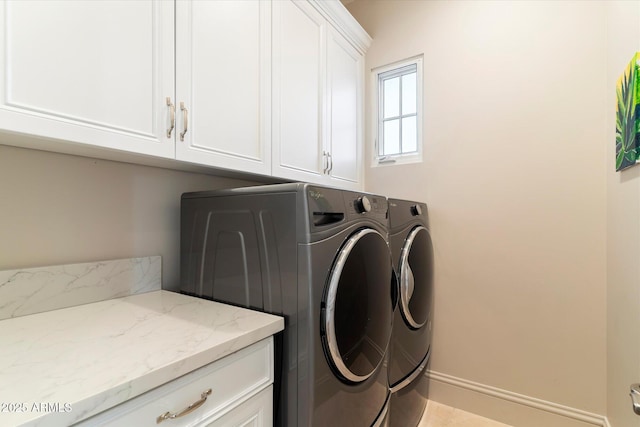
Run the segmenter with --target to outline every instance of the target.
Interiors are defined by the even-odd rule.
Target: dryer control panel
[[[326,226],[346,221],[360,220],[366,218],[378,222],[384,226],[387,221],[387,215],[388,209],[386,197],[366,193],[362,193],[328,188],[308,186],[307,191],[307,200],[311,222],[315,226]]]
[[[388,209],[387,199],[385,197],[371,194],[346,191],[343,193],[344,199],[344,203],[348,213],[348,218],[351,220],[356,220],[365,218],[379,222],[386,225]]]

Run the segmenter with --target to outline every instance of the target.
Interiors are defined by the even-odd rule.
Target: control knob
[[[422,210],[420,206],[421,205],[415,205],[411,206],[410,211],[411,209],[411,214],[414,216],[418,216],[422,215]]]
[[[370,212],[372,208],[371,202],[367,196],[360,196],[355,202],[355,207],[357,212],[359,213],[363,213]]]

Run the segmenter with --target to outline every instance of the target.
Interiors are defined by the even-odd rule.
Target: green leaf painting
[[[619,171],[636,164],[640,157],[640,82],[637,81],[640,77],[639,65],[640,57],[640,51],[634,55],[623,74],[618,80],[616,87],[617,100],[616,117],[616,170]]]

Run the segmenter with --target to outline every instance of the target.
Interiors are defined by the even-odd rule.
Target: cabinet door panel
[[[177,41],[177,98],[188,110],[188,128],[184,141],[177,141],[177,159],[244,171],[270,174],[270,2],[249,0],[239,1],[221,0],[211,1],[177,2]],[[182,122],[183,118],[178,110],[179,133],[184,130]]]
[[[325,28],[322,16],[306,2],[295,2],[287,0],[274,2],[274,143],[276,147],[274,151],[274,174],[295,179],[307,179],[321,175],[322,153],[322,133],[324,86],[324,47],[323,40]]]
[[[270,386],[218,419],[212,422],[203,422],[200,426],[205,427],[271,427],[273,424],[273,386]]]
[[[359,94],[362,83],[361,78],[362,56],[336,31],[332,29],[329,33],[327,47],[328,67],[329,119],[329,150],[331,154],[330,174],[333,179],[358,184],[360,176],[360,150],[362,137],[359,131],[361,122],[359,102]]]
[[[173,8],[161,1],[50,1],[8,1],[0,4],[0,17],[4,31],[0,38],[6,48],[0,58],[2,84],[0,106],[0,127],[8,130],[173,158],[173,141],[165,137],[168,117],[164,97],[173,95]]]

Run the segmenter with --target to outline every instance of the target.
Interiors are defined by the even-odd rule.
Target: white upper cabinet
[[[361,182],[362,158],[362,143],[363,131],[362,116],[363,106],[362,101],[363,73],[364,67],[362,55],[332,27],[328,33],[327,53],[328,87],[328,98],[327,113],[328,120],[326,142],[328,157],[328,174],[338,185],[347,186],[356,186]]]
[[[168,0],[42,0],[0,0],[0,143],[112,159],[198,170],[197,165],[349,188],[362,187],[362,161],[363,55],[371,40],[338,0],[218,0],[214,1]]]
[[[362,187],[362,145],[363,125],[362,121],[363,95],[364,51],[371,39],[338,2],[313,2],[288,0],[274,2],[273,38],[273,175],[289,179],[306,181],[346,188],[358,189]],[[356,31],[360,37],[356,37],[354,43],[335,27],[346,22],[350,26],[344,32]]]
[[[323,151],[322,141],[323,137],[324,91],[325,76],[324,71],[324,33],[326,29],[326,22],[319,12],[305,1],[274,1],[274,19],[273,114],[274,121],[273,128],[274,143],[273,158],[273,175],[296,180],[317,182],[322,175]]]
[[[0,47],[0,128],[8,132],[41,136],[80,144],[104,147],[163,157],[174,158],[174,144],[166,135],[168,117],[163,97],[173,93],[174,79],[174,3],[163,1],[33,1],[8,1],[0,3]]]
[[[220,0],[216,1],[176,1],[176,111],[177,129],[176,158],[194,163],[267,175],[271,175],[271,118],[270,114],[271,56],[271,2],[250,0],[245,1]]]

